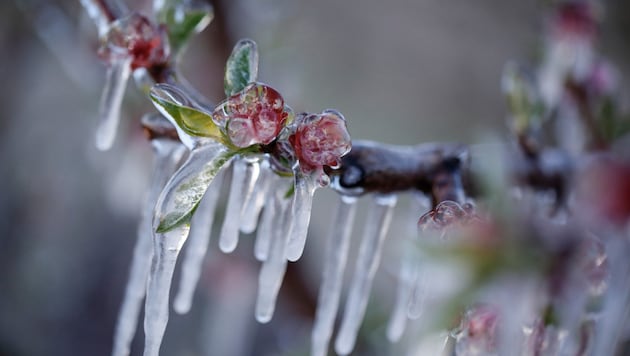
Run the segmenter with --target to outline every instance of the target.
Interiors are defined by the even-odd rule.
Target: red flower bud
[[[230,97],[216,108],[213,114],[213,120],[221,127],[225,128],[229,137],[233,144],[239,147],[245,147],[255,144],[268,144],[276,138],[285,124],[288,114],[285,110],[283,97],[275,89],[259,83],[254,83],[247,86],[240,92]]]
[[[328,110],[320,114],[312,114],[303,116],[297,124],[296,132],[290,138],[290,142],[293,147],[302,167],[311,170],[324,166],[337,167],[340,163],[341,157],[348,153],[351,148],[351,139],[346,127],[345,120],[341,114],[335,111]]]

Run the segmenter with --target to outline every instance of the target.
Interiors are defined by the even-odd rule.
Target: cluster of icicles
[[[158,355],[168,319],[171,282],[179,254],[186,242],[181,271],[180,285],[173,302],[174,311],[184,314],[190,310],[194,292],[202,270],[203,262],[209,243],[217,203],[223,186],[225,170],[221,171],[209,186],[190,223],[164,233],[151,233],[155,205],[164,186],[175,170],[185,151],[184,146],[178,142],[164,138],[152,139],[155,156],[155,166],[143,216],[141,221],[129,279],[115,336],[114,355],[128,355],[145,294],[145,356]],[[232,175],[225,215],[218,242],[220,250],[230,254],[237,246],[240,232],[249,233],[256,231],[254,255],[262,264],[260,272],[255,315],[258,322],[265,323],[271,320],[288,261],[295,261],[302,256],[316,184],[306,181],[302,189],[298,184],[292,198],[285,197],[294,180],[278,176],[271,170],[265,156],[257,158],[236,158],[231,161]],[[365,313],[372,283],[397,199],[394,195],[374,197],[371,203],[341,325],[334,347],[338,354],[349,354],[352,350]],[[312,336],[312,355],[327,355],[341,296],[342,284],[358,197],[341,195],[335,212],[324,263],[323,278]],[[415,269],[405,261],[401,274],[401,290],[388,331],[390,340],[397,340],[402,335],[407,317],[419,317],[422,297],[421,285]],[[157,115],[150,115],[145,120],[165,120]],[[418,291],[414,286],[417,279]]]

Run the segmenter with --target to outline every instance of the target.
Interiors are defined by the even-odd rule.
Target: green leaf
[[[227,97],[231,96],[245,88],[248,84],[256,81],[258,69],[258,54],[256,42],[248,39],[238,41],[227,61],[224,82],[224,89]]]
[[[159,22],[166,25],[168,33],[169,43],[172,51],[175,55],[179,54],[192,35],[201,32],[211,21],[214,15],[212,7],[206,1],[184,0],[164,0],[161,8],[157,9],[156,15]]]
[[[174,86],[167,84],[157,84],[151,89],[150,96],[154,104],[162,114],[168,117],[177,124],[177,126],[190,135],[194,136],[207,137],[212,138],[218,142],[222,143],[226,140],[219,128],[214,122],[211,115],[189,106],[192,105],[181,90]]]
[[[176,181],[173,194],[166,199],[175,203],[175,209],[160,219],[156,232],[161,233],[167,232],[181,225],[189,223],[192,217],[208,187],[212,182],[221,169],[232,157],[241,151],[225,151],[215,156],[208,162],[201,166],[201,171],[196,171],[194,166],[195,160],[191,158],[180,168],[171,181]],[[178,181],[178,176],[184,176],[184,180]]]

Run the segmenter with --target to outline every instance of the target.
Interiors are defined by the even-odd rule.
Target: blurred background
[[[104,82],[105,68],[96,56],[97,30],[76,0],[10,0],[0,2],[0,77],[5,86],[0,95],[0,221],[0,355],[109,355],[114,327],[128,273],[143,196],[151,169],[151,150],[138,124],[141,115],[153,107],[131,84],[125,99],[120,133],[111,152],[98,152],[93,145],[99,96]],[[336,108],[345,114],[353,139],[370,139],[399,145],[436,141],[477,142],[483,134],[504,132],[505,105],[500,89],[500,77],[504,62],[514,59],[534,65],[539,52],[545,1],[494,0],[344,1],[235,0],[213,2],[216,20],[191,42],[181,68],[190,82],[214,102],[222,98],[223,66],[233,44],[242,37],[252,38],[260,45],[260,80],[276,87],[295,110],[318,112],[326,108]],[[253,310],[259,265],[252,254],[253,236],[243,236],[236,252],[228,256],[220,254],[214,237],[191,313],[182,316],[172,313],[162,349],[162,355],[298,355],[307,353],[321,270],[321,257],[335,194],[326,190],[317,193],[306,253],[301,261],[290,264],[273,321],[263,326],[255,322]],[[413,232],[418,213],[410,210],[406,197],[399,204],[355,355],[397,355],[401,346],[385,342],[384,327],[392,305],[398,259],[397,240]],[[606,1],[600,49],[621,72],[623,111],[630,109],[630,3],[622,0]],[[129,8],[147,11],[150,1],[128,1]],[[142,331],[140,327],[132,354],[142,353]],[[357,246],[364,213],[360,211],[353,246]],[[408,334],[401,344],[414,337]]]

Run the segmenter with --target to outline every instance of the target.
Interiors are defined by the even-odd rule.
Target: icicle
[[[397,342],[401,337],[405,330],[408,316],[409,304],[412,298],[414,290],[414,283],[416,278],[417,270],[412,257],[406,254],[401,263],[398,285],[397,296],[392,314],[387,327],[387,337],[392,342]]]
[[[244,233],[251,233],[255,231],[258,223],[259,216],[265,201],[265,198],[269,189],[269,174],[272,174],[268,167],[268,163],[265,161],[249,163],[257,167],[258,173],[254,180],[249,193],[244,200],[243,208],[241,214],[240,231]]]
[[[294,192],[292,206],[291,221],[288,235],[289,237],[286,254],[286,258],[290,261],[295,262],[301,257],[305,246],[311,214],[313,197],[317,184],[313,176],[305,175],[299,172],[299,167],[295,173]]]
[[[273,201],[273,214],[271,230],[271,239],[269,253],[268,257],[263,264],[259,276],[258,296],[256,306],[256,320],[262,323],[266,323],[270,321],[274,312],[277,297],[287,266],[287,261],[285,256],[288,237],[287,230],[287,226],[290,220],[296,218],[290,215],[290,200],[285,197],[287,186],[280,181],[279,184],[276,184]]]
[[[328,346],[333,330],[335,318],[337,314],[342,287],[343,278],[350,242],[350,238],[356,210],[356,197],[341,196],[341,199],[333,216],[334,221],[331,225],[331,231],[326,252],[322,281],[320,287],[315,319],[312,332],[311,356],[326,356],[328,352]]]
[[[100,150],[106,151],[112,146],[116,133],[120,117],[120,109],[126,86],[131,70],[132,57],[129,56],[113,61],[108,69],[106,79],[106,83],[102,94],[99,111],[99,122],[96,133],[96,147]]]
[[[203,264],[203,260],[206,254],[211,234],[215,210],[221,192],[224,173],[219,173],[214,180],[199,204],[191,221],[191,230],[182,266],[182,272],[178,294],[176,296],[173,307],[177,313],[182,314],[188,313],[191,307],[196,286],[200,277]]]
[[[131,343],[136,332],[137,322],[146,290],[146,283],[148,276],[153,252],[151,238],[153,210],[159,195],[166,182],[175,169],[184,151],[182,145],[174,141],[157,139],[152,141],[155,152],[155,158],[152,179],[146,198],[142,217],[138,227],[138,235],[125,294],[118,317],[114,339],[113,356],[129,356]]]
[[[352,350],[356,341],[356,337],[367,306],[373,277],[378,267],[383,243],[391,221],[394,206],[397,200],[395,195],[376,197],[374,203],[369,212],[355,268],[354,276],[352,280],[340,330],[335,343],[335,349],[338,354],[345,355],[349,354]]]
[[[254,247],[254,254],[257,260],[262,262],[266,260],[268,256],[270,245],[273,236],[273,228],[275,212],[271,204],[268,201],[267,206],[263,211],[260,225],[257,232],[257,235]],[[272,172],[266,173],[268,182],[267,185],[268,194],[273,202],[276,198],[273,196],[275,187],[281,179]]]
[[[182,247],[188,236],[189,230],[189,226],[185,224],[163,234],[158,233],[154,234],[154,252],[150,275],[148,282],[145,306],[145,318],[144,322],[145,338],[145,343],[144,356],[159,356],[159,350],[169,317],[169,297],[172,278],[177,258]]]
[[[160,195],[155,209],[153,225],[154,231],[165,225],[171,230],[163,233],[154,233],[153,238],[154,252],[152,264],[147,287],[144,327],[145,333],[145,356],[157,356],[168,320],[170,287],[177,258],[183,244],[187,239],[189,231],[189,225],[183,219],[193,211],[202,197],[226,158],[221,155],[226,152],[224,147],[218,144],[199,147],[191,151],[188,158],[168,182]],[[176,220],[170,217],[175,216]]]
[[[248,181],[247,172],[247,163],[241,159],[235,159],[233,163],[232,178],[224,220],[219,241],[219,248],[225,253],[230,253],[234,251],[238,243],[239,233],[239,223],[244,196],[247,192],[243,191],[247,188]]]
[[[426,273],[418,263],[414,268],[415,270],[413,273],[414,280],[411,280],[413,284],[408,306],[407,316],[413,320],[418,319],[422,315],[424,307],[424,302],[426,298]]]

